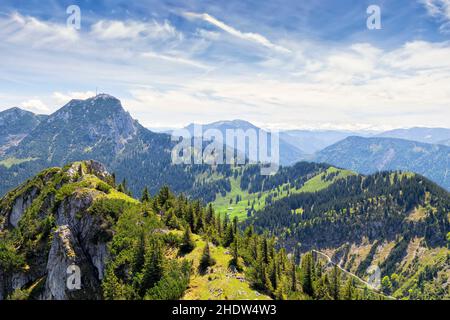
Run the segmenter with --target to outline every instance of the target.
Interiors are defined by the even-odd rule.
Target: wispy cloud
[[[206,13],[202,13],[202,14],[190,12],[185,12],[184,16],[191,19],[200,19],[209,23],[230,34],[234,36],[243,40],[249,41],[261,45],[270,49],[285,53],[290,53],[291,51],[283,46],[277,45],[272,42],[262,35],[257,33],[249,32],[243,32],[225,23]]]
[[[68,28],[64,25],[47,22],[44,22],[34,17],[21,15],[20,13],[14,12],[5,19],[0,19],[0,28],[3,40],[14,43],[26,43],[41,47],[57,43],[70,43],[72,44],[79,39],[79,35],[77,31],[72,28]]]
[[[443,33],[450,33],[450,0],[420,0],[425,6],[429,15],[433,17],[438,19],[442,23],[439,30]]]
[[[95,96],[95,92],[93,91],[87,91],[83,92],[65,92],[67,93],[59,92],[54,92],[52,96],[52,97],[58,105],[62,105],[73,99],[86,99]]]
[[[156,21],[146,22],[142,22],[130,20],[126,21],[110,20],[100,20],[100,21],[91,26],[91,34],[98,39],[107,40],[121,40],[130,39],[134,40],[139,38],[168,40],[169,39],[182,39],[182,34],[166,20],[162,24]]]
[[[208,70],[212,68],[208,66],[207,65],[194,60],[189,59],[176,55],[171,55],[161,54],[153,52],[146,52],[142,54],[142,57],[170,62],[194,67],[206,70]]]
[[[25,109],[35,113],[48,113],[51,109],[43,102],[39,99],[35,98],[36,99],[30,99],[26,101],[24,101],[19,105],[24,109]]]

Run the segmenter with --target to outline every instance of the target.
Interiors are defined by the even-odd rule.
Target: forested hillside
[[[345,274],[309,253],[300,258],[299,251],[291,252],[279,247],[275,238],[255,233],[252,227],[241,229],[237,219],[232,220],[216,214],[211,206],[204,207],[199,201],[190,201],[183,195],[176,196],[165,186],[152,198],[144,188],[140,201],[131,198],[123,184],[116,184],[113,177],[100,163],[90,161],[74,163],[63,168],[47,169],[6,195],[0,202],[0,298],[7,299],[237,299],[378,299],[387,298]],[[82,276],[81,290],[69,290],[66,286],[66,268],[74,265],[79,266]]]
[[[10,148],[16,145],[34,129],[37,125],[47,117],[43,115],[36,115],[31,112],[20,109],[21,108],[11,108],[0,112],[0,157]],[[5,165],[13,165],[15,161],[10,161]]]
[[[362,174],[370,174],[381,171],[398,170],[409,172],[414,172],[424,176],[450,191],[450,177],[449,173],[450,163],[450,147],[442,144],[432,144],[413,141],[395,138],[375,137],[367,138],[352,136],[336,143],[318,152],[315,157],[315,161],[324,162],[343,168],[355,171]]]
[[[398,297],[421,298],[448,298],[448,281],[450,273],[450,252],[448,248],[450,237],[450,197],[449,193],[420,175],[395,172],[386,172],[367,176],[353,175],[335,182],[327,188],[318,192],[293,194],[275,202],[256,213],[246,224],[253,225],[259,233],[269,232],[279,239],[280,246],[292,250],[296,249],[304,252],[315,249],[329,253],[336,263],[362,276],[370,265],[380,266],[386,287],[386,293],[394,294]]]

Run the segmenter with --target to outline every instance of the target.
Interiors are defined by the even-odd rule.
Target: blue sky
[[[265,127],[298,128],[386,129],[395,127],[432,126],[450,127],[450,0],[288,1],[57,1],[3,1],[0,5],[0,110],[13,106],[19,106],[40,113],[50,113],[74,98],[87,98],[97,90],[120,97],[125,108],[144,125],[151,127],[179,127],[189,123],[241,118]],[[369,30],[366,26],[368,5],[378,5],[381,10],[382,30]],[[81,8],[81,30],[75,30],[66,25],[66,7],[74,4]]]

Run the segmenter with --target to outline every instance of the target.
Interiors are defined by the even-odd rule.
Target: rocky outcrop
[[[3,229],[0,227],[0,237],[2,230],[11,231],[19,226],[19,221],[30,212],[26,211],[39,205],[34,218],[44,222],[50,214],[54,231],[38,235],[41,241],[35,252],[21,253],[27,256],[27,264],[25,268],[17,268],[12,271],[2,270],[0,265],[0,300],[5,298],[17,289],[29,288],[39,281],[43,280],[43,285],[33,298],[62,300],[69,299],[98,299],[102,298],[101,283],[105,273],[105,264],[109,257],[107,242],[110,238],[105,230],[109,226],[103,215],[89,212],[97,198],[105,197],[105,190],[96,190],[95,186],[85,187],[88,183],[100,184],[106,182],[110,182],[112,178],[103,165],[94,161],[77,162],[65,169],[53,170],[52,174],[43,173],[24,186],[17,189],[0,202],[0,220],[3,219]],[[73,273],[79,269],[81,283],[79,288],[74,288],[67,284]],[[81,181],[85,182],[79,187]],[[20,228],[24,228],[22,222]]]
[[[38,189],[36,188],[31,188],[31,190],[25,194],[17,197],[14,202],[11,212],[9,216],[9,224],[14,227],[17,227],[19,221],[22,216],[22,215],[31,205],[33,200],[34,200],[38,193]]]
[[[44,291],[41,298],[46,299],[66,300],[71,299],[97,299],[101,298],[100,283],[89,257],[85,253],[82,247],[67,224],[59,227],[55,232],[48,258],[47,267],[47,276]]]

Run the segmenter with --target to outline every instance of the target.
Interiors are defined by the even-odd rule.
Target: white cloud
[[[169,90],[150,87],[132,90],[132,98],[125,100],[132,114],[149,126],[155,123],[166,126],[186,124],[194,119],[199,122],[207,122],[227,119],[242,118],[267,125],[279,123],[279,128],[288,127],[344,128],[356,130],[365,129],[387,129],[397,127],[421,125],[450,127],[450,91],[450,64],[441,58],[450,51],[450,43],[434,44],[420,41],[409,43],[402,47],[391,51],[385,51],[367,44],[357,44],[330,52],[318,49],[313,52],[315,57],[302,66],[295,64],[290,67],[302,70],[301,77],[286,77],[285,71],[278,73],[279,67],[270,65],[251,74],[230,70],[228,74],[210,75],[194,79],[185,83],[180,83]],[[171,115],[169,120],[167,114]]]
[[[33,17],[28,16],[24,16],[16,12],[9,15],[7,19],[2,19],[0,22],[0,29],[4,40],[13,43],[27,43],[36,46],[45,46],[51,44],[58,43],[58,45],[62,45],[64,43],[69,43],[71,44],[79,39],[78,33],[74,28],[70,28],[65,25],[48,22],[44,22]]]
[[[35,98],[36,99],[32,99],[25,101],[23,101],[20,105],[20,107],[33,112],[36,113],[48,113],[50,110],[50,108],[39,99]]]
[[[437,71],[441,71],[445,70],[450,71],[450,42],[433,43],[422,41],[415,41],[407,43],[403,46],[384,55],[385,62],[392,66],[406,71],[429,70],[436,69]]]
[[[193,60],[189,59],[176,55],[170,55],[160,54],[153,52],[146,52],[141,55],[146,58],[154,59],[166,61],[177,64],[181,64],[198,68],[207,70],[211,68],[204,64]]]
[[[265,37],[257,33],[247,32],[242,32],[238,30],[233,27],[228,25],[212,16],[206,13],[201,14],[197,13],[189,12],[185,12],[184,16],[188,18],[199,19],[203,20],[234,36],[243,40],[250,41],[271,49],[281,52],[286,53],[292,52],[288,49],[273,43]]]
[[[182,34],[166,20],[162,24],[156,21],[146,22],[142,22],[130,20],[129,21],[102,20],[91,26],[91,34],[96,38],[103,40],[118,40],[131,39],[133,40],[141,38],[166,40],[169,39],[182,39]]]
[[[59,92],[55,92],[51,95],[53,99],[57,105],[61,106],[66,103],[73,99],[86,99],[95,96],[95,92],[91,91],[87,91],[83,92],[69,92],[65,93]]]
[[[55,37],[47,27],[31,28],[29,24],[52,25],[33,18],[19,15],[14,19],[0,17],[0,38],[7,40],[0,43],[0,84],[6,83],[2,90],[12,86],[26,88],[16,97],[13,92],[3,92],[0,103],[1,107],[20,105],[45,113],[53,111],[73,98],[83,99],[93,95],[93,91],[83,92],[86,88],[102,87],[102,91],[123,98],[123,105],[144,125],[181,126],[193,121],[204,122],[236,118],[243,118],[256,123],[292,128],[310,126],[321,128],[333,126],[337,127],[393,127],[422,125],[450,127],[450,59],[450,42],[434,43],[423,41],[410,42],[391,50],[383,50],[367,43],[357,43],[346,46],[334,46],[318,43],[305,43],[296,39],[286,40],[293,52],[289,54],[270,54],[265,61],[245,59],[233,52],[222,51],[220,40],[228,35],[223,32],[205,33],[196,28],[193,34],[184,33],[182,41],[176,35],[173,43],[168,32],[169,40],[147,41],[140,22],[125,22],[117,28],[117,39],[103,29],[114,24],[106,23],[102,26],[105,38],[100,41],[93,28],[82,30],[77,36],[76,46],[69,39],[70,49],[54,45],[38,51],[28,45],[39,41],[39,36]],[[251,42],[270,48],[273,44],[239,31],[226,25],[221,25],[220,29]],[[60,39],[65,39],[65,25],[56,25]],[[49,88],[36,98],[36,92],[42,90],[42,83],[46,83]],[[130,41],[123,41],[125,29],[129,32]]]
[[[420,0],[420,2],[424,4],[427,11],[429,15],[437,19],[442,22],[442,24],[439,30],[443,33],[450,33],[450,0]]]

